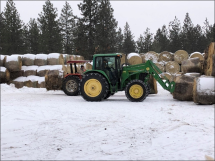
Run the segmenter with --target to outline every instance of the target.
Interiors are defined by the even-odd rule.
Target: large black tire
[[[128,83],[125,89],[125,92],[126,96],[130,101],[135,102],[140,102],[144,100],[148,94],[147,88],[145,84],[142,80],[136,80],[138,79],[134,80],[133,80]]]
[[[148,83],[146,85],[145,83],[147,90],[147,97],[150,93],[150,87]]]
[[[98,73],[88,73],[90,74],[85,74],[80,82],[80,93],[83,98],[87,101],[100,101],[105,98],[106,98],[107,95],[109,90],[109,85],[105,77]]]
[[[70,75],[71,76],[66,76],[68,77],[64,78],[62,86],[62,88],[65,94],[67,94],[69,96],[77,96],[79,92],[79,84],[80,80],[79,77]]]

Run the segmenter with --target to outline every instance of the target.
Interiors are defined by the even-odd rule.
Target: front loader
[[[83,98],[88,101],[100,101],[109,97],[115,93],[119,91],[125,91],[126,96],[130,101],[135,102],[139,102],[144,100],[148,95],[150,90],[148,84],[149,76],[152,75],[164,89],[169,91],[172,93],[175,88],[175,82],[171,82],[164,76],[165,81],[160,78],[161,71],[150,59],[145,63],[140,64],[136,65],[120,65],[121,54],[115,53],[117,54],[95,54],[93,57],[93,65],[92,70],[89,70],[84,73],[83,77],[80,81],[79,87],[79,91]]]

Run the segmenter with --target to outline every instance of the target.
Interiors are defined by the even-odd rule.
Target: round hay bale
[[[148,84],[150,88],[150,93],[148,94],[157,94],[158,93],[157,86],[157,82],[155,78],[151,75],[150,76],[148,82]]]
[[[126,63],[126,59],[125,61],[126,58],[126,54],[122,53],[119,54],[122,54],[121,61],[121,65],[125,63]]]
[[[8,69],[4,67],[0,67],[0,83],[7,83],[10,79],[10,73]]]
[[[193,89],[193,99],[195,103],[207,105],[215,104],[215,84],[214,86],[215,79],[214,77],[206,76],[201,76],[203,77],[198,77],[194,80]]]
[[[183,60],[181,66],[181,71],[184,73],[191,73],[193,72],[198,73],[202,73],[202,65],[200,61],[199,57],[194,57],[196,58],[192,58],[185,60]]]
[[[26,78],[26,77],[21,76],[17,78],[12,81],[12,84],[14,84],[16,88],[22,88],[24,86],[24,82]]]
[[[47,90],[62,90],[62,86],[63,76],[62,78],[63,73],[62,71],[56,70],[49,70],[45,76],[45,86]]]
[[[70,55],[66,54],[63,54],[64,60],[64,64],[67,64],[68,61],[70,61]]]
[[[193,52],[192,55],[191,53],[189,58],[199,58],[200,62],[203,62],[204,60],[204,56],[199,52]]]
[[[38,66],[42,66],[47,65],[47,59],[48,55],[46,54],[36,54],[35,58],[34,65]]]
[[[128,64],[131,65],[141,64],[142,63],[142,59],[140,55],[137,53],[129,53],[127,56]]]
[[[5,65],[5,61],[7,56],[5,55],[0,55],[0,66],[4,67]]]
[[[36,76],[37,74],[37,72],[38,66],[33,66],[35,65],[31,66],[22,66],[22,70],[24,71],[24,76],[26,76],[26,77],[30,75],[32,75]]]
[[[47,71],[51,70],[49,69],[52,68],[51,66],[47,65],[44,66],[39,66],[37,69],[37,76],[44,77],[46,75]]]
[[[166,72],[171,74],[175,74],[179,72],[180,72],[180,67],[178,63],[174,61],[170,61],[166,63],[165,66],[165,70]]]
[[[16,55],[10,55],[12,56],[7,56],[5,62],[5,66],[10,72],[21,71],[22,61],[21,57]]]
[[[38,86],[38,76],[30,76],[26,77],[26,78],[24,82],[24,86],[35,88],[39,87]]]
[[[34,63],[36,55],[34,54],[24,54],[22,60],[22,65],[25,66],[30,66],[34,65]]]
[[[189,57],[188,53],[184,50],[179,50],[175,52],[174,57],[174,61],[175,61],[179,64],[181,64],[183,60],[187,60]]]
[[[150,60],[154,63],[157,63],[159,58],[159,54],[153,51],[150,51],[146,53],[141,56],[142,58],[142,62],[144,63],[149,60]]]
[[[159,58],[158,61],[160,62],[164,62],[173,61],[174,59],[174,55],[167,51],[164,51],[159,54]]]
[[[173,98],[178,100],[185,101],[192,101],[193,99],[193,85],[195,77],[196,76],[180,75],[182,76],[177,76],[175,79],[175,89],[173,93]]]
[[[207,70],[206,75],[209,76],[215,76],[215,42],[211,42],[213,43],[210,43],[208,50],[207,66],[206,68]]]
[[[58,53],[50,53],[49,55],[48,53],[47,60],[47,65],[64,65],[64,59],[62,54]]]
[[[165,73],[161,73],[160,76],[162,79],[165,79],[169,80],[170,82],[175,81],[176,77],[182,74],[174,74],[174,75],[169,73],[163,72]],[[165,77],[166,77],[167,78],[165,78]]]
[[[10,80],[13,80],[19,77],[25,76],[24,75],[24,71],[22,70],[20,71],[10,72]]]
[[[45,77],[40,77],[36,80],[38,80],[38,85],[37,83],[38,86],[36,87],[41,88],[45,88]]]
[[[76,55],[78,61],[79,60],[84,60],[84,57],[80,55]]]
[[[154,64],[163,72],[165,72],[165,64],[162,62],[158,62]]]
[[[70,60],[77,60],[77,56],[75,55],[68,55],[70,56]]]
[[[84,66],[85,69],[88,70],[92,70],[92,64],[90,63],[85,63]]]

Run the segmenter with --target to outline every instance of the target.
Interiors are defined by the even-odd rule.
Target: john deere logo
[[[145,69],[148,71],[151,69],[148,67]]]

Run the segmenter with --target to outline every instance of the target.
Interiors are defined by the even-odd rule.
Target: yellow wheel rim
[[[136,99],[140,98],[143,94],[144,90],[143,89],[140,85],[134,84],[136,85],[132,85],[129,90],[129,93],[131,97]]]
[[[100,82],[96,79],[89,79],[84,85],[84,90],[86,94],[90,97],[94,97],[98,96],[101,92],[102,90],[102,86]]]

